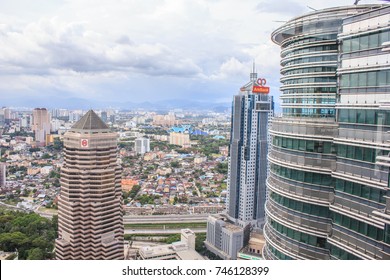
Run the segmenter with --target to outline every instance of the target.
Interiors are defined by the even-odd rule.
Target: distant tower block
[[[93,260],[110,259],[124,259],[123,234],[124,234],[121,189],[120,183],[121,175],[121,169],[117,162],[117,134],[110,131],[109,127],[90,109],[64,136],[64,164],[61,170],[61,190],[58,203],[59,207],[58,238],[56,242],[56,259],[89,259]]]

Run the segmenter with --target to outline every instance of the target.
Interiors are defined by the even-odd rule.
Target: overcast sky
[[[352,0],[241,0],[33,0],[0,1],[0,106],[43,106],[47,107],[116,106],[130,102],[161,101],[174,99],[215,103],[230,102],[240,87],[247,82],[253,59],[260,76],[266,78],[274,95],[278,97],[279,77],[279,47],[270,42],[270,34],[286,20],[311,11],[307,6],[317,9],[354,4]],[[362,0],[360,4],[383,3],[379,1]]]

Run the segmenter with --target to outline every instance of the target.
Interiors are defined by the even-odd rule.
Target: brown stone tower
[[[121,169],[117,162],[117,134],[110,131],[109,127],[98,117],[94,111],[90,110],[64,135],[64,164],[61,170],[61,190],[58,203],[59,208],[58,219],[58,238],[56,242],[56,259],[92,259],[124,259],[123,237],[124,231],[123,224],[122,201],[120,182],[121,176]]]

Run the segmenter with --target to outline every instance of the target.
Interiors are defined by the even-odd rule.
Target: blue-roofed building
[[[181,133],[185,133],[192,134],[193,129],[192,126],[193,125],[186,124],[184,125],[172,127],[170,130],[167,131],[170,132]]]
[[[206,136],[209,134],[207,132],[199,130],[200,129],[197,129],[193,131],[192,134],[193,135],[199,135]]]

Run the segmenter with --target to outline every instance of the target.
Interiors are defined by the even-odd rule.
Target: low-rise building
[[[151,246],[144,247],[139,250],[139,258],[142,260],[205,260],[199,253],[195,251],[195,234],[192,230],[188,229],[181,229],[181,241],[170,244],[151,247]]]

